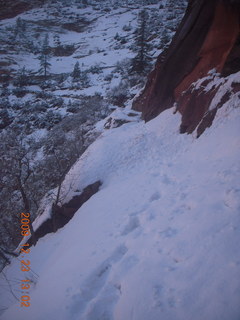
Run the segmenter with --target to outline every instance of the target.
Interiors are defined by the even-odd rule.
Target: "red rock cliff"
[[[12,0],[14,1],[6,0],[0,0],[0,20],[5,19],[13,18],[22,13],[36,6],[38,6],[44,4],[44,0],[33,0],[35,1],[27,0]]]
[[[134,101],[133,108],[134,109],[142,112],[143,117],[146,121],[150,120],[177,102],[178,110],[182,115],[181,132],[192,132],[200,123],[207,111],[214,94],[214,90],[207,93],[203,92],[203,89],[193,92],[191,85],[199,79],[207,76],[208,72],[213,69],[224,76],[240,70],[240,47],[239,43],[240,27],[239,23],[240,19],[240,1],[200,0],[190,0],[184,17],[169,48],[162,54],[158,58],[155,68],[149,76],[146,86],[141,95]]]

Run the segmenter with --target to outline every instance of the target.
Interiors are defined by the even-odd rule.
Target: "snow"
[[[221,77],[220,74],[216,73],[214,68],[208,72],[209,75],[205,77],[201,78],[192,84],[192,93],[194,90],[198,90],[202,87],[205,92],[208,92],[214,89],[217,89],[209,107],[209,111],[213,110],[214,109],[218,106],[222,99],[226,94],[230,94],[227,100],[227,104],[236,105],[236,108],[239,104],[239,94],[237,91],[235,94],[231,92],[234,84],[236,84],[240,83],[240,72],[237,72],[228,76],[229,77]],[[207,84],[204,87],[203,83],[207,80]]]
[[[237,92],[218,110],[213,125],[197,140],[195,135],[179,135],[180,114],[173,114],[174,107],[146,124],[140,120],[140,115],[130,116],[131,100],[126,109],[118,108],[107,118],[96,123],[96,130],[104,132],[87,150],[68,173],[63,183],[60,196],[62,203],[66,203],[88,185],[98,180],[103,182],[100,190],[85,203],[65,227],[39,240],[36,247],[32,247],[29,254],[21,255],[8,266],[0,276],[0,311],[2,320],[42,319],[55,320],[160,320],[240,320],[240,272],[239,233],[240,191],[239,182],[240,170],[239,161],[240,133],[239,97]],[[138,9],[113,9],[107,14],[88,8],[79,10],[75,7],[70,10],[94,21],[81,34],[57,28],[49,30],[58,34],[63,45],[74,44],[77,49],[70,57],[51,57],[51,72],[57,74],[71,72],[76,61],[80,61],[81,70],[85,71],[96,63],[103,68],[100,74],[90,74],[91,86],[82,90],[72,90],[69,79],[65,81],[68,87],[53,92],[68,101],[82,94],[89,95],[99,92],[104,95],[121,81],[121,75],[116,72],[110,83],[104,79],[119,62],[124,63],[124,59],[133,57],[133,53],[129,48],[133,43],[133,33],[136,27]],[[239,83],[240,72],[223,79],[212,69],[207,76],[193,84],[193,90],[200,88],[205,80],[210,80],[204,90],[219,88],[209,109],[214,109],[233,83]],[[12,52],[6,59],[16,61],[12,68],[17,69],[24,66],[36,72],[40,69],[37,55]],[[50,217],[53,195],[50,191],[41,202],[42,213],[33,223],[34,230]],[[45,8],[32,10],[20,16],[24,19],[37,21],[46,19],[52,11]],[[10,95],[10,102],[31,101],[34,97],[33,93],[40,90],[39,86],[27,87],[32,92],[20,98]],[[119,128],[103,129],[108,118],[130,121]],[[12,293],[19,298],[29,293],[31,306],[23,308]],[[21,280],[31,279],[31,289],[28,293],[20,288]],[[21,260],[30,260],[32,269],[28,272],[21,271]],[[116,33],[127,38],[127,43],[121,46],[114,38]],[[35,130],[32,136],[39,139],[46,134],[46,129]],[[15,26],[16,18],[4,20],[3,26]],[[133,27],[129,33],[123,30],[125,24]],[[139,93],[139,87],[134,87],[131,92]],[[61,23],[70,21],[62,15]],[[35,159],[40,159],[42,154],[40,149]],[[165,20],[165,8],[160,19]],[[158,9],[159,4],[147,7]],[[62,115],[66,114],[66,109],[60,109]],[[53,32],[49,42],[53,45]],[[34,35],[29,31],[29,39]],[[39,46],[43,38],[38,38]]]
[[[240,72],[239,72],[232,74],[226,78],[225,83],[223,83],[223,79],[220,78],[219,81],[222,84],[215,95],[210,105],[209,110],[212,110],[217,107],[217,106],[221,101],[221,100],[224,96],[226,94],[231,90],[231,87],[233,83],[240,83]],[[233,99],[234,100],[236,96],[238,99],[238,93],[237,93],[234,95],[233,93],[231,99]]]
[[[79,57],[84,70],[96,63],[103,64],[107,66],[114,66],[117,61],[121,61],[123,57],[127,56],[131,58],[134,54],[128,49],[124,48],[117,50],[113,49],[114,42],[113,38],[117,32],[118,33],[123,36],[127,36],[128,32],[123,31],[122,29],[125,24],[131,23],[133,27],[133,31],[136,26],[136,16],[139,10],[112,10],[112,13],[102,15],[104,14],[88,9],[80,9],[74,8],[73,13],[75,14],[79,13],[81,17],[85,17],[88,12],[91,21],[97,20],[88,26],[85,31],[79,33],[72,31],[65,31],[56,29],[56,34],[58,34],[62,44],[66,45],[70,45],[74,44],[77,49],[72,56],[66,57],[51,57],[51,72],[56,74],[72,72],[74,65]],[[25,66],[34,71],[37,72],[39,68],[39,60],[37,55],[27,53],[29,54],[12,54],[11,56],[17,62],[17,66],[14,68],[21,68]],[[21,16],[24,19],[29,20],[29,18],[35,20],[47,19],[46,12],[42,9],[33,9],[26,14]],[[52,29],[49,39],[50,45],[54,47],[53,39],[55,34],[54,34]],[[4,21],[6,27],[10,21],[15,22],[16,18]],[[43,31],[43,38],[47,32],[47,28],[45,34]],[[60,23],[64,23],[63,17]],[[107,55],[103,55],[105,51]]]
[[[152,48],[149,52],[153,63],[158,53],[162,51],[159,37],[152,37],[153,33],[158,34],[161,39],[162,30],[167,28],[169,35],[173,36],[173,29],[181,19],[186,3],[182,6],[181,10],[169,7],[159,10],[159,3],[152,5],[147,5],[136,0],[132,1],[119,2],[109,0],[101,3],[97,2],[91,6],[84,8],[84,5],[72,1],[63,3],[47,3],[38,8],[34,8],[11,19],[3,20],[0,25],[1,31],[2,54],[0,54],[0,58],[4,67],[4,74],[15,80],[5,89],[11,91],[8,96],[13,110],[9,109],[14,121],[10,126],[22,119],[22,105],[28,102],[36,107],[36,111],[29,121],[30,130],[37,130],[40,123],[33,118],[39,118],[37,111],[38,106],[42,103],[46,106],[50,102],[47,96],[62,98],[65,102],[55,108],[56,113],[64,118],[73,113],[65,107],[69,99],[81,103],[85,95],[92,96],[99,93],[106,103],[122,81],[129,83],[123,93],[129,99],[123,103],[130,108],[132,103],[130,99],[139,92],[139,87],[131,88],[134,82],[140,79],[129,72],[131,59],[135,56],[134,48],[135,34],[138,23],[138,12],[143,8],[148,11],[152,25],[149,40]],[[51,79],[45,83],[39,72],[40,65],[39,57],[44,39],[48,33],[51,50],[49,57],[50,66],[49,70]],[[28,78],[33,79],[32,85],[24,87],[21,95],[21,88],[16,90],[15,76],[21,72],[24,67]],[[76,83],[71,76],[76,61],[80,63],[80,69],[89,80],[89,84],[83,84],[81,79]],[[84,27],[77,32],[66,29],[66,24],[75,23],[77,27],[82,19]],[[25,24],[26,29],[16,33],[16,25],[19,17]],[[56,35],[60,42],[63,52],[56,51]],[[94,66],[98,66],[99,74],[90,69]],[[168,20],[169,15],[173,15],[175,11],[175,18]],[[44,113],[39,121],[43,124]],[[13,106],[15,102],[19,107]],[[115,38],[118,33],[119,39]],[[24,95],[25,88],[27,93]]]
[[[198,140],[192,135],[180,135],[178,129],[180,122],[180,114],[173,114],[173,107],[146,124],[142,121],[128,123],[118,128],[107,130],[93,143],[69,172],[64,182],[61,197],[66,202],[76,193],[90,183],[100,179],[103,183],[99,191],[82,206],[68,224],[54,234],[49,234],[42,238],[25,258],[31,261],[32,270],[26,275],[20,269],[19,259],[14,259],[9,267],[5,268],[4,273],[9,280],[16,295],[22,296],[18,282],[26,276],[32,279],[31,304],[30,308],[22,308],[16,302],[10,292],[6,293],[6,281],[1,277],[1,304],[10,308],[2,315],[1,320],[43,319],[54,320],[95,320],[99,319],[120,320],[126,319],[137,320],[191,320],[238,320],[240,316],[240,261],[239,244],[240,240],[239,163],[240,130],[239,123],[240,117],[239,108],[226,103],[217,113],[214,123]]]

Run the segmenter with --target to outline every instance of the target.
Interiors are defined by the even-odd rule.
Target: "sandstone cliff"
[[[149,121],[166,109],[170,107],[175,103],[177,109],[182,115],[182,121],[180,129],[181,133],[192,133],[198,126],[198,135],[202,134],[206,127],[210,125],[216,113],[216,109],[220,107],[231,93],[231,89],[222,97],[222,101],[214,108],[209,113],[209,108],[213,98],[219,89],[219,85],[212,85],[210,90],[205,90],[206,86],[214,79],[209,75],[214,73],[222,81],[218,81],[219,84],[223,82],[225,77],[240,70],[240,40],[239,42],[240,28],[239,24],[240,18],[240,1],[198,0],[190,0],[184,17],[168,49],[159,56],[155,68],[149,76],[145,88],[141,94],[133,103],[133,109],[141,111],[144,120]],[[239,85],[232,83],[233,92],[239,91]],[[196,82],[200,79],[204,79],[200,86],[195,87]]]

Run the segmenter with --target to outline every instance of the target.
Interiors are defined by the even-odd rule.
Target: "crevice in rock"
[[[197,138],[208,128],[211,126],[216,115],[218,109],[222,107],[224,104],[224,103],[228,101],[231,95],[231,93],[230,92],[226,92],[221,99],[221,100],[216,107],[212,110],[208,111],[204,117],[202,119],[198,127],[197,128]]]

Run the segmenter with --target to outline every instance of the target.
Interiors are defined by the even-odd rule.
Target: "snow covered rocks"
[[[99,181],[91,184],[84,188],[82,192],[78,195],[74,195],[72,199],[68,202],[61,205],[54,203],[52,205],[51,213],[50,217],[40,224],[40,226],[35,229],[35,236],[37,240],[47,234],[52,232],[56,232],[60,228],[61,228],[70,221],[78,209],[96,193],[99,189],[102,183]],[[29,244],[33,243],[31,237],[28,241]]]

